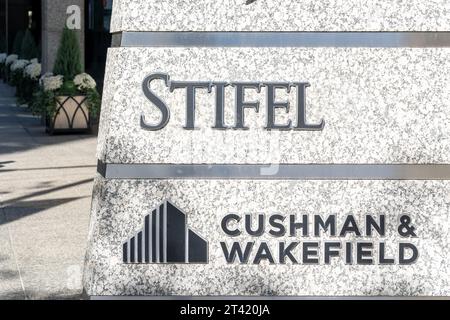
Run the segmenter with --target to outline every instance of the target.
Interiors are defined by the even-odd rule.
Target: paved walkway
[[[89,135],[72,135],[50,136],[46,135],[39,119],[29,114],[25,108],[16,106],[12,88],[8,87],[0,81],[0,299],[22,299],[79,298],[81,293],[81,276],[88,229],[92,182],[96,169],[96,159],[95,155],[96,137]]]

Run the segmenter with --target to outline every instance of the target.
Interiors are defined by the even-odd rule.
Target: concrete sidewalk
[[[72,135],[48,136],[38,118],[31,115],[25,108],[16,106],[13,89],[0,82],[0,299],[41,299],[80,298],[82,269],[88,230],[91,189],[96,170],[96,159],[95,155],[96,137],[91,135]]]

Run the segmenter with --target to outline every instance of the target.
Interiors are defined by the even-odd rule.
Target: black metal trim
[[[97,163],[97,173],[101,175],[102,177],[106,177],[107,165],[108,164],[106,164],[100,160],[98,160]]]
[[[46,117],[46,130],[49,134],[71,132],[91,132],[91,123],[89,115],[84,111],[82,106],[87,100],[87,96],[78,95],[83,98],[79,103],[75,98],[75,96],[67,96],[62,102],[55,98],[56,108],[55,114],[52,118]],[[68,128],[61,128],[55,129],[54,127],[56,119],[61,111],[63,111],[68,123]],[[86,128],[73,128],[74,122],[76,116],[80,110],[86,122]],[[77,106],[71,118],[64,106],[67,101],[73,100],[77,105]]]

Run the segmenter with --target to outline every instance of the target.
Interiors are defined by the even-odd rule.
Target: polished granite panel
[[[88,248],[83,279],[87,295],[267,296],[450,296],[450,182],[446,180],[334,180],[160,179],[108,179],[98,176],[94,187]],[[135,47],[109,49],[99,135],[98,159],[104,163],[125,164],[162,164],[166,165],[193,164],[449,164],[450,157],[450,48],[402,48],[403,43],[394,48],[340,47]],[[247,6],[244,0],[210,1],[133,1],[119,0],[114,2],[111,32],[134,31],[334,31],[450,31],[450,2],[442,0],[426,1],[370,1],[354,0],[332,1],[255,1]],[[159,121],[159,112],[145,96],[142,89],[143,78],[152,73],[167,73],[172,81],[275,82],[309,82],[306,101],[308,122],[326,121],[323,131],[266,131],[266,90],[246,92],[245,99],[261,101],[259,114],[250,109],[244,114],[249,130],[212,130],[215,117],[215,91],[198,90],[196,98],[196,130],[184,130],[186,97],[184,90],[171,91],[158,80],[150,87],[170,107],[171,117],[167,127],[158,131],[144,130],[139,123],[142,114],[150,124]],[[260,236],[243,233],[235,237],[225,234],[220,222],[229,213],[238,214],[243,220],[230,227],[242,226],[246,214],[255,221],[259,214],[267,219],[278,213],[287,222],[292,217],[335,216],[340,227],[352,216],[359,227],[367,217],[386,218],[385,234],[311,235],[313,227],[308,219],[309,233],[273,237],[266,228]],[[325,242],[338,242],[341,248],[373,243],[374,264],[359,263],[354,251],[347,263],[344,251],[325,264],[323,246]],[[280,246],[300,242],[293,258],[302,259],[306,243],[315,241],[320,243],[320,263],[281,263]],[[227,262],[223,245],[229,249],[234,240],[240,245],[253,244],[248,263]],[[225,95],[225,123],[231,127],[235,122],[233,88],[227,88]],[[399,247],[410,244],[417,248],[418,258],[411,264],[400,264]],[[266,244],[275,259],[256,260],[256,250]],[[295,107],[288,113],[276,112],[277,123],[296,120]],[[294,105],[296,92],[294,88],[290,94],[278,92],[277,97]],[[400,234],[406,215],[416,236]],[[392,264],[380,264],[380,254],[384,252],[395,260]],[[175,226],[164,222],[178,216]],[[188,223],[183,232],[183,213]]]
[[[238,48],[114,48],[109,51],[100,129],[98,158],[107,163],[413,163],[450,163],[450,72],[450,49],[443,48]],[[306,90],[307,120],[311,123],[317,123],[324,118],[325,124],[323,131],[269,131],[265,129],[266,113],[266,88],[259,95],[253,90],[247,90],[246,99],[261,101],[260,111],[247,110],[245,116],[249,130],[212,130],[215,117],[215,89],[209,95],[205,89],[196,90],[196,130],[185,130],[186,96],[184,89],[178,89],[171,93],[159,79],[151,86],[170,108],[171,118],[167,126],[160,131],[146,131],[140,127],[140,117],[143,113],[148,121],[154,123],[159,120],[160,112],[143,94],[142,83],[147,75],[156,72],[168,73],[173,81],[215,81],[308,82],[312,85]],[[296,120],[296,89],[292,89],[291,95],[278,91],[277,100],[289,100],[291,107],[289,114],[280,109],[276,116],[278,124]],[[234,90],[230,86],[225,93],[225,123],[230,126],[234,124]]]
[[[450,3],[446,0],[431,0],[427,1],[413,0],[392,1],[388,0],[369,1],[359,0],[324,1],[306,0],[257,0],[246,6],[246,0],[223,0],[219,1],[199,0],[194,1],[186,0],[176,0],[172,1],[160,0],[115,0],[111,28],[112,32],[129,31],[445,31],[450,30]]]
[[[450,295],[450,268],[448,262],[450,258],[450,198],[448,181],[296,181],[168,180],[162,181],[140,180],[107,180],[97,177],[95,185],[84,285],[89,295],[226,295],[355,296],[446,296]],[[265,241],[275,253],[279,242],[306,241],[373,242],[377,248],[379,242],[385,242],[388,256],[394,256],[400,242],[412,243],[418,248],[419,256],[414,264],[400,266],[397,260],[394,265],[346,265],[342,258],[333,258],[329,266],[321,262],[317,265],[287,263],[283,265],[278,263],[274,264],[264,261],[256,265],[251,264],[227,263],[220,245],[222,241],[228,242],[237,241],[244,244],[249,241],[258,245]],[[200,264],[125,264],[122,260],[122,243],[142,227],[145,216],[166,199],[186,213],[188,226],[209,242],[209,262]],[[343,237],[332,237],[326,234],[318,238],[311,235],[312,228],[306,238],[300,233],[293,237],[287,235],[277,238],[265,232],[260,238],[244,234],[232,239],[221,230],[221,218],[230,213],[251,214],[254,219],[260,212],[269,217],[273,212],[285,216],[293,214],[300,218],[304,214],[325,216],[335,214],[337,225],[341,225],[348,214],[353,216],[360,227],[366,215],[386,216],[386,232],[384,238],[376,234],[369,237],[363,233],[360,238],[351,233]],[[401,215],[409,215],[417,237],[401,237],[397,229]],[[255,255],[253,250],[250,263]]]

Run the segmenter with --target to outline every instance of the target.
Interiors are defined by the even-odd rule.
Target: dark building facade
[[[21,30],[30,29],[37,43],[40,43],[41,35],[41,0],[0,0],[0,52],[10,52],[13,44],[15,35]]]
[[[80,24],[74,29],[78,33],[85,71],[93,76],[101,89],[103,80],[107,49],[110,45],[111,39],[109,32],[113,0],[0,0],[0,52],[11,52],[15,37],[17,32],[30,29],[39,47],[40,55],[39,59],[42,63],[44,72],[52,71],[62,31],[67,22],[79,18]]]
[[[94,77],[98,84],[99,88],[103,88],[103,79],[105,67],[107,50],[111,43],[110,25],[112,10],[112,4],[113,0],[87,0],[85,4],[85,65],[86,71]]]

